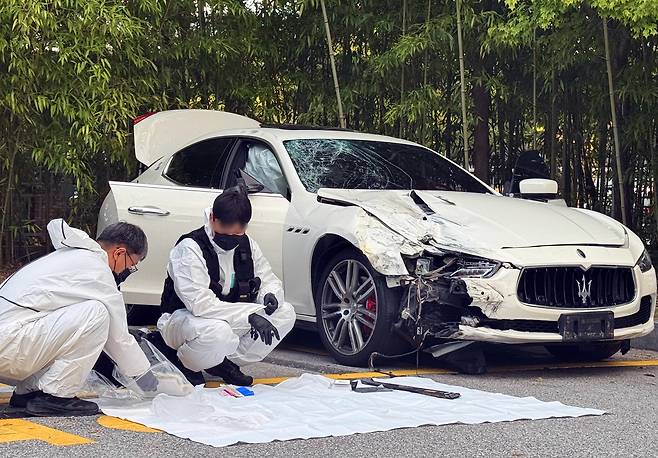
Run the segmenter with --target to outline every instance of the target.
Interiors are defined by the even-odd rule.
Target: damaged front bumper
[[[644,336],[653,330],[656,301],[655,277],[651,280],[651,275],[646,275],[636,269],[634,273],[636,279],[637,291],[633,302],[613,307],[583,308],[570,309],[551,307],[541,307],[522,303],[517,296],[517,286],[520,270],[513,267],[501,268],[492,278],[469,278],[459,279],[440,275],[429,278],[419,275],[402,282],[404,290],[400,306],[400,318],[395,327],[396,331],[415,346],[426,345],[431,340],[438,341],[464,340],[516,344],[533,343],[537,344],[563,342],[564,338],[560,332],[560,316],[573,313],[611,311],[614,316],[614,340],[622,340]]]

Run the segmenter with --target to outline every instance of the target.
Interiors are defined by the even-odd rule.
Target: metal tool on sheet
[[[359,393],[368,393],[379,392],[394,391],[386,387],[381,386],[359,386],[359,380],[350,380],[350,384],[352,391]]]
[[[462,394],[455,392],[450,392],[425,388],[416,387],[384,382],[376,381],[371,378],[365,378],[360,380],[362,384],[371,386],[376,389],[383,388],[390,390],[405,391],[428,396],[444,399],[458,399]],[[367,387],[363,387],[362,390],[368,389]],[[358,389],[353,388],[356,392]]]

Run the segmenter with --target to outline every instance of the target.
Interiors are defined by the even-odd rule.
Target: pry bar
[[[462,394],[455,392],[450,392],[438,390],[408,386],[397,384],[375,381],[371,378],[366,378],[361,380],[361,382],[366,385],[377,386],[381,386],[389,389],[401,391],[405,391],[443,399],[458,399]]]

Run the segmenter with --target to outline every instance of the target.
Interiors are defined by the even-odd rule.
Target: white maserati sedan
[[[159,305],[169,252],[180,235],[202,225],[203,211],[224,188],[234,186],[242,179],[248,186],[254,214],[247,232],[257,241],[284,284],[286,300],[295,306],[299,324],[315,327],[328,351],[342,364],[364,365],[372,352],[392,353],[403,345],[426,346],[444,342],[470,341],[543,344],[555,355],[602,359],[628,347],[629,340],[652,332],[656,302],[656,274],[642,241],[621,223],[596,212],[568,207],[557,196],[557,183],[542,178],[522,180],[514,197],[504,196],[443,156],[417,144],[399,139],[342,130],[305,128],[298,126],[270,126],[231,113],[199,110],[175,110],[146,115],[135,120],[134,140],[137,159],[148,167],[133,183],[113,182],[100,212],[98,230],[121,219],[143,227],[149,239],[149,256],[122,287],[127,304]]]

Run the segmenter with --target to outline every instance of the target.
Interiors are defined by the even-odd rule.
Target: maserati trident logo
[[[588,301],[591,297],[591,288],[592,280],[587,281],[584,274],[582,278],[582,284],[580,281],[576,281],[577,285],[578,292],[578,296],[581,300],[583,305],[586,305]]]

